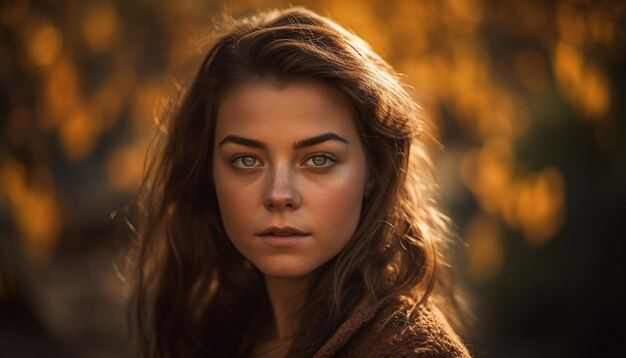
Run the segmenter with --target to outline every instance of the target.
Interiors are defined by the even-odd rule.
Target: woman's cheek
[[[310,204],[311,208],[315,211],[314,215],[321,219],[317,226],[324,227],[336,234],[351,237],[356,229],[360,215],[362,200],[362,186],[358,181],[352,182],[346,180],[331,186],[327,186],[317,192],[317,195],[313,195]]]
[[[221,216],[227,231],[232,230],[244,229],[241,225],[246,223],[253,217],[252,208],[254,208],[254,201],[256,198],[256,190],[253,185],[247,185],[231,178],[221,178],[217,188],[218,199]]]

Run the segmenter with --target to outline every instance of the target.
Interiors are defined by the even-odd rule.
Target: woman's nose
[[[265,208],[270,211],[281,210],[295,210],[301,206],[301,198],[295,184],[295,178],[289,167],[283,167],[281,168],[277,168],[271,172],[263,199]]]

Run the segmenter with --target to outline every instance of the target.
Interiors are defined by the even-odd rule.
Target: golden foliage
[[[34,176],[35,180],[30,180],[24,167],[15,161],[7,161],[0,168],[0,181],[2,190],[0,193],[15,216],[15,221],[18,227],[24,235],[23,244],[29,257],[33,263],[46,263],[51,259],[55,251],[57,243],[57,236],[61,228],[61,214],[59,210],[59,203],[54,191],[52,179],[49,172],[43,168],[34,168],[37,172]]]
[[[504,252],[502,240],[502,229],[498,223],[486,216],[479,214],[472,219],[467,228],[464,236],[468,246],[468,272],[473,279],[482,282],[490,281],[496,277],[501,270],[504,260]]]

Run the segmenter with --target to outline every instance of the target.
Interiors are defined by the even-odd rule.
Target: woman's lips
[[[257,236],[266,244],[273,247],[290,247],[296,245],[302,241],[310,236],[310,234],[294,228],[288,227],[284,227],[280,228],[276,227],[272,227],[264,230],[258,233]]]

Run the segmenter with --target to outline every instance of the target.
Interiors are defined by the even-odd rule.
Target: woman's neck
[[[295,323],[295,316],[297,311],[301,308],[305,301],[307,294],[309,279],[308,277],[290,278],[282,278],[269,276],[265,276],[265,280],[269,299],[273,310],[275,334],[273,338],[282,341],[288,340],[290,343]]]
[[[303,305],[307,295],[308,282],[308,278],[281,278],[269,276],[265,276],[265,281],[268,295],[272,308],[274,319],[274,325],[270,329],[267,336],[263,337],[253,348],[251,356],[261,358],[269,358],[286,357],[291,346],[295,323],[295,314]]]

